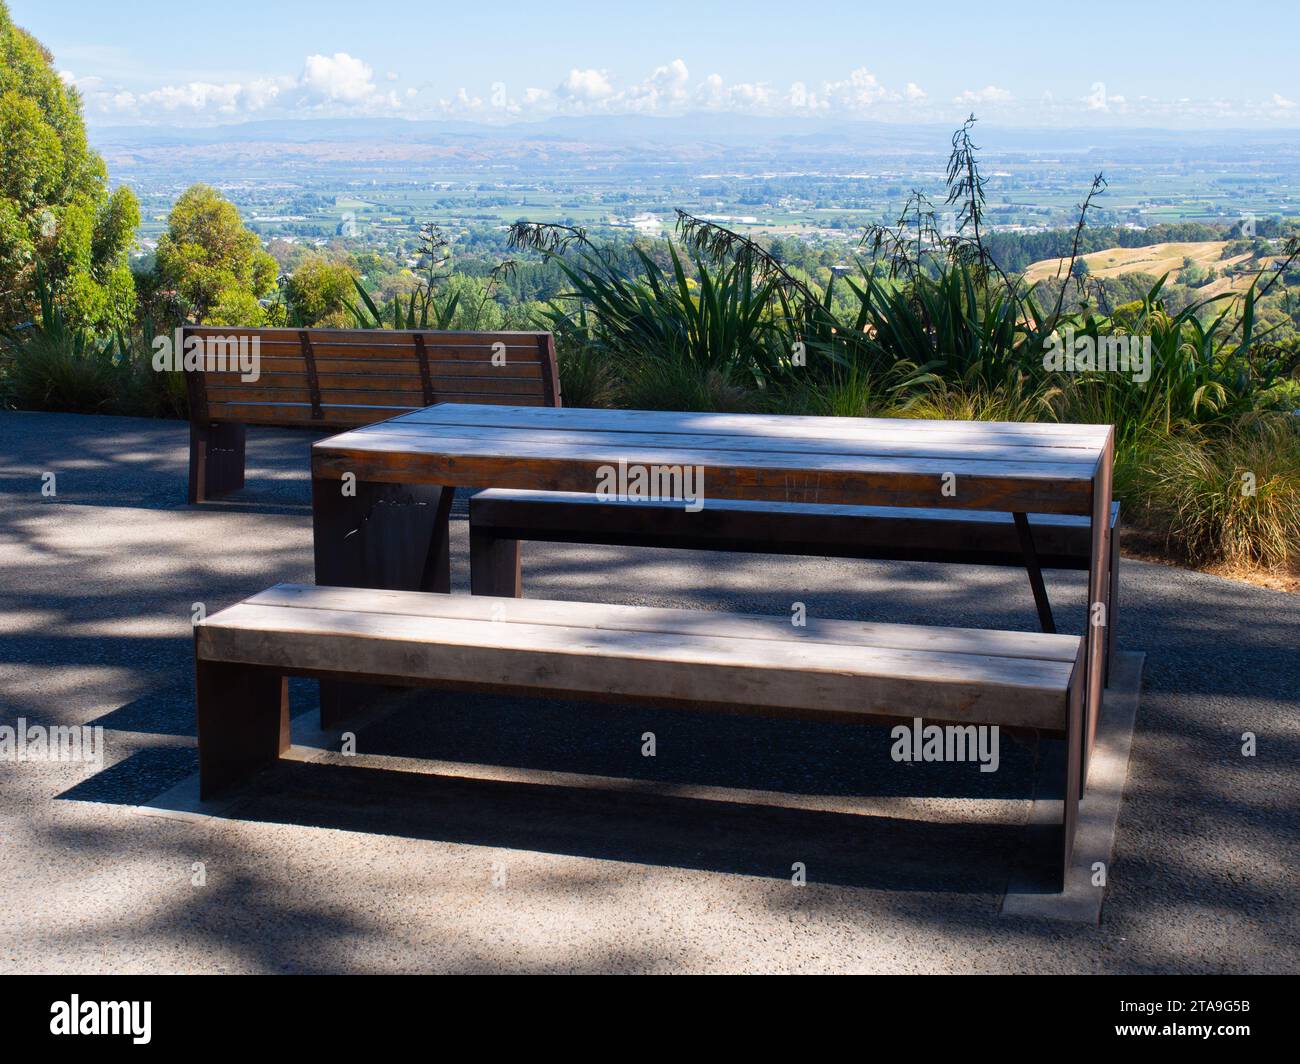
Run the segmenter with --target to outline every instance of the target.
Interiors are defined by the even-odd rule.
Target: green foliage
[[[38,311],[37,274],[71,327],[110,331],[127,326],[134,308],[134,293],[126,260],[140,216],[136,197],[124,187],[109,195],[104,163],[88,146],[77,90],[66,87],[53,68],[50,55],[34,38],[13,24],[6,4],[0,0],[0,279],[0,326],[14,326],[31,320]]]
[[[1300,420],[1288,415],[1251,413],[1215,434],[1188,433],[1159,440],[1145,455],[1137,475],[1150,524],[1166,529],[1167,545],[1196,562],[1224,561],[1236,565],[1276,567],[1295,559],[1300,538]]]
[[[305,326],[344,328],[353,324],[353,317],[347,306],[354,293],[355,273],[346,263],[330,259],[319,253],[311,253],[303,259],[287,280],[286,292],[290,313],[296,323]]]
[[[347,303],[348,308],[359,328],[432,329],[449,329],[454,327],[461,306],[464,286],[453,284],[447,291],[443,291],[447,278],[444,272],[450,261],[449,243],[437,225],[427,224],[421,227],[420,233],[423,274],[414,284],[405,298],[395,295],[387,311],[382,311],[360,280],[354,278],[353,283],[361,304]],[[488,297],[485,290],[483,300]]]
[[[642,249],[635,249],[640,275],[627,276],[608,254],[574,232],[567,236],[557,227],[523,227],[516,229],[516,247],[535,240],[547,244],[572,288],[560,300],[580,305],[588,330],[587,343],[602,354],[604,362],[621,366],[633,392],[657,408],[665,408],[652,394],[649,386],[658,379],[675,394],[690,395],[693,410],[710,393],[728,396],[728,405],[735,408],[734,387],[763,389],[789,374],[799,332],[782,311],[778,279],[761,276],[742,258],[714,267],[702,252],[694,252],[687,263],[675,245],[668,244],[668,266],[662,266]],[[558,257],[572,247],[577,250],[572,262]]]
[[[7,398],[21,408],[60,411],[102,411],[115,402],[124,377],[120,364],[114,357],[114,341],[96,342],[85,330],[70,322],[63,309],[55,304],[52,294],[39,273],[36,279],[41,310],[40,323],[5,330],[2,337]]]
[[[174,291],[197,323],[256,326],[264,323],[265,315],[257,301],[274,291],[278,267],[274,259],[263,250],[256,235],[244,227],[237,209],[209,186],[197,184],[184,191],[169,214],[168,229],[159,242],[155,266],[162,285]]]
[[[619,404],[619,371],[596,340],[591,325],[591,318],[585,307],[579,306],[571,314],[555,303],[541,307],[533,320],[527,323],[530,328],[540,328],[551,332],[555,339],[563,405],[571,407],[613,407]]]

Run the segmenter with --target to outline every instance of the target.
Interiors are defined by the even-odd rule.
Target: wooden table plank
[[[777,452],[744,452],[686,448],[620,446],[616,441],[593,446],[539,442],[498,442],[470,437],[395,438],[365,427],[314,444],[313,470],[316,478],[336,478],[351,472],[357,479],[386,483],[430,483],[595,492],[610,466],[698,466],[703,498],[742,498],[811,503],[868,504],[1053,513],[1091,514],[1093,466],[1088,462],[1030,462]]]
[[[428,442],[472,438],[512,446],[551,443],[597,450],[607,446],[749,452],[843,455],[951,459],[979,459],[1003,462],[1079,463],[1081,468],[1094,469],[1098,455],[1097,448],[1089,446],[1038,447],[992,442],[975,443],[949,442],[926,434],[883,441],[856,441],[839,438],[778,438],[732,434],[701,434],[623,431],[612,433],[589,429],[452,425],[440,423],[422,423],[396,418],[375,426],[362,437],[367,441],[387,438]]]
[[[914,435],[968,443],[1003,443],[1028,446],[1090,446],[1098,456],[1105,439],[1105,426],[1008,422],[962,422],[901,418],[897,419],[590,409],[586,408],[556,408],[516,412],[472,404],[441,404],[402,416],[393,423],[584,429],[607,432],[665,432],[742,435],[768,438],[885,441]]]

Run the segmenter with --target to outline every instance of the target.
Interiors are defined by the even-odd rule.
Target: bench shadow
[[[1056,838],[1017,822],[982,822],[962,815],[981,801],[1025,802],[1034,797],[1040,756],[1056,744],[1003,738],[999,771],[985,774],[971,763],[898,764],[890,756],[890,727],[705,714],[648,707],[545,701],[422,690],[393,695],[386,714],[356,727],[356,750],[364,757],[401,757],[412,769],[282,759],[245,786],[218,815],[232,819],[789,880],[797,862],[807,868],[807,881],[888,891],[1001,894],[1010,877],[1054,891],[1051,868]],[[138,751],[59,796],[64,800],[142,805],[194,773],[195,749]],[[632,790],[434,774],[420,769],[421,761],[615,777],[653,786]],[[905,817],[869,809],[870,799],[945,799],[954,823],[937,820],[924,807]],[[673,794],[675,787],[730,788],[768,793],[724,797]],[[821,796],[839,809],[808,809],[784,804],[774,795]],[[657,735],[657,757],[642,757],[641,740],[647,730]],[[863,798],[863,811],[844,812],[845,799]]]
[[[226,816],[246,821],[323,828],[428,841],[522,850],[611,861],[790,880],[796,863],[803,864],[809,882],[893,891],[998,894],[1021,861],[1025,835],[1021,824],[947,823],[665,795],[432,775],[370,767],[286,761],[259,777]]]
[[[988,800],[1027,800],[1033,797],[1040,742],[1033,736],[999,735],[997,771],[985,773],[972,762],[901,763],[893,759],[892,725],[842,723],[644,706],[487,695],[420,689],[392,695],[386,714],[357,728],[357,751],[364,754],[614,777],[673,785],[707,786],[817,795]],[[642,754],[646,735],[654,735],[654,757]]]

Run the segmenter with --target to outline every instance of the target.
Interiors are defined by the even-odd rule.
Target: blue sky
[[[949,121],[973,109],[986,121],[1025,126],[1300,127],[1300,2],[1107,2],[1073,5],[1050,1],[986,3],[972,26],[968,4],[846,3],[605,3],[501,0],[443,2],[228,0],[216,5],[160,0],[8,0],[12,17],[49,47],[64,78],[82,90],[89,119],[96,124],[150,123],[196,125],[264,118],[381,115],[502,122],[561,114],[638,113],[669,116],[699,110],[842,120]]]

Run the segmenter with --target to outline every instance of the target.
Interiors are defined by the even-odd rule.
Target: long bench
[[[281,584],[210,616],[195,627],[196,691],[201,796],[208,798],[244,780],[289,747],[288,676],[553,698],[641,704],[844,722],[913,721],[1029,729],[1068,741],[1060,850],[1062,874],[1070,859],[1081,786],[1083,676],[1080,638],[1072,636],[809,619],[806,628],[793,628],[788,618],[568,602]]]
[[[490,489],[470,498],[471,587],[474,594],[522,596],[521,542],[525,540],[625,546],[640,546],[865,559],[943,562],[1026,567],[1042,630],[1051,633],[1055,627],[1041,569],[1088,570],[1091,545],[1089,518],[1056,514],[1028,514],[1021,523],[1014,514],[972,510],[802,504],[710,499],[696,513],[685,510],[682,500],[611,500],[594,494]],[[1112,504],[1106,662],[1114,654],[1118,595],[1120,505]]]
[[[255,425],[338,430],[367,425],[440,402],[559,407],[561,396],[552,335],[544,332],[456,332],[380,330],[273,329],[186,326],[179,335],[182,353],[194,341],[201,341],[203,359],[185,358],[185,374],[190,413],[189,502],[197,503],[234,492],[244,485],[246,425]]]

